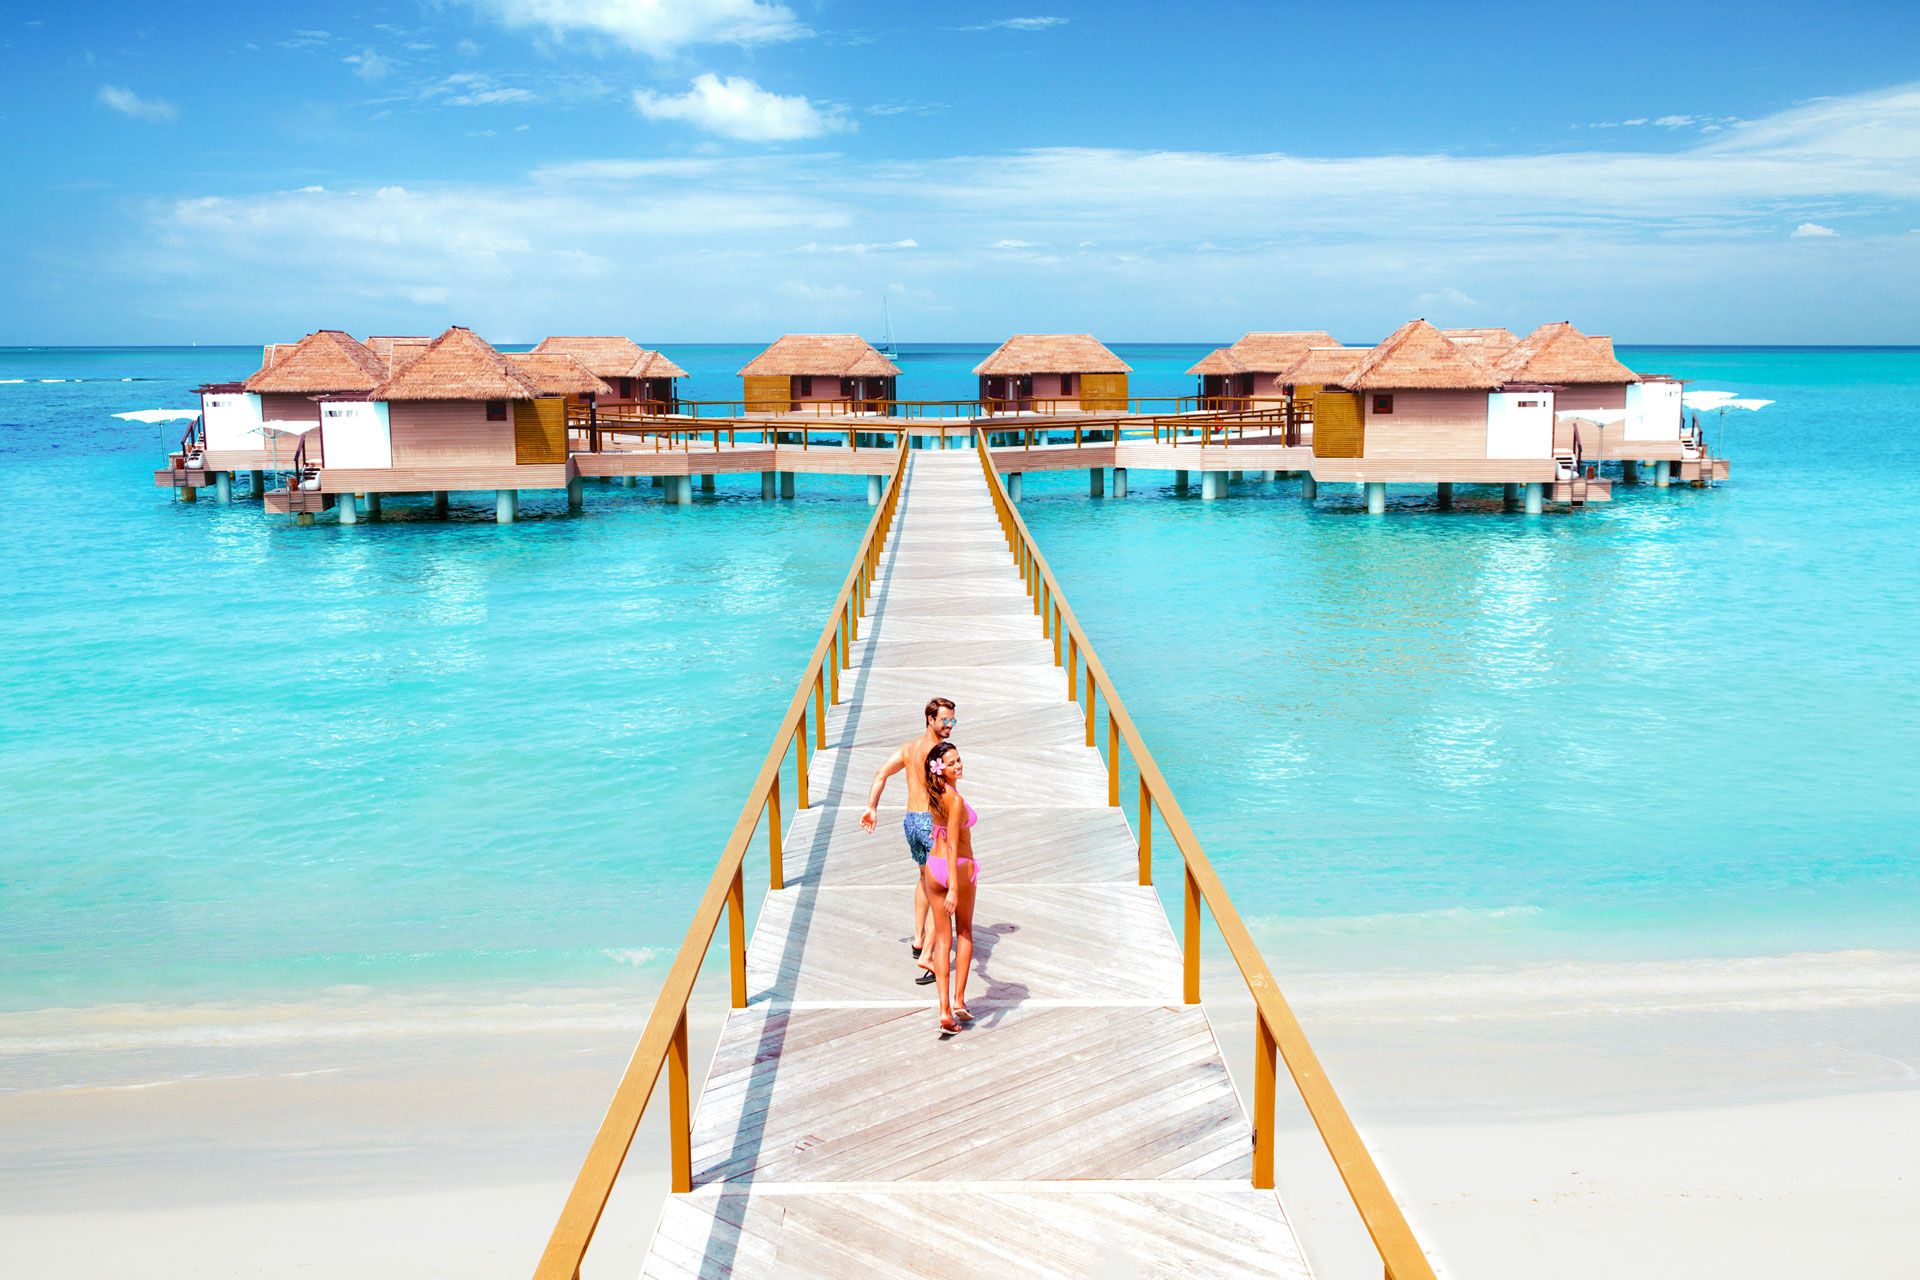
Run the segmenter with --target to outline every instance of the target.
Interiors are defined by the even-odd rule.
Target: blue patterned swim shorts
[[[903,827],[910,854],[917,865],[924,867],[932,850],[932,835],[933,825],[930,812],[907,812],[903,819]]]

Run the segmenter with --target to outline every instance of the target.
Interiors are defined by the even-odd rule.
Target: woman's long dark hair
[[[933,802],[943,796],[946,789],[943,778],[932,766],[949,755],[957,753],[957,747],[950,741],[943,741],[931,750],[926,757],[926,781],[930,800],[929,809],[933,808]]]

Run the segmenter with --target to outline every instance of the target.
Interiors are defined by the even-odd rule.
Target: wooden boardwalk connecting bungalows
[[[1276,1064],[1286,1062],[1392,1278],[1430,1280],[1431,1270],[1053,577],[981,449],[895,453],[894,480],[862,543],[537,1269],[539,1280],[573,1280],[650,1097],[666,1075],[672,1188],[642,1272],[648,1277],[1083,1276],[1120,1262],[1134,1276],[1307,1276],[1307,1263],[1273,1188]],[[872,836],[856,825],[874,766],[920,723],[920,706],[934,692],[956,700],[981,872],[971,1027],[941,1038],[929,999],[911,981],[905,930],[912,871],[897,832],[897,802]],[[1257,1004],[1252,1115],[1243,1112],[1199,997],[1201,907],[1211,911]],[[731,1008],[697,1102],[687,1056],[688,997],[722,915],[727,915]],[[765,830],[769,891],[750,945],[744,935],[745,857]],[[1182,935],[1174,937],[1151,883],[1156,867],[1172,868],[1186,886]],[[1122,744],[1139,771],[1138,826],[1128,828],[1120,789]],[[797,812],[784,824],[782,769],[793,754]],[[1154,855],[1154,819],[1170,838]]]

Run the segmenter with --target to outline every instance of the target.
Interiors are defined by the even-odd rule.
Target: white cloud
[[[711,133],[747,141],[791,141],[856,128],[839,107],[820,108],[803,96],[785,96],[771,93],[745,77],[719,77],[707,72],[697,77],[687,93],[670,96],[639,89],[632,94],[635,106],[647,119],[679,121]]]
[[[296,30],[291,37],[280,42],[281,47],[291,49],[315,47],[329,42],[332,38],[329,32],[322,30]]]
[[[1839,233],[1835,229],[1821,224],[1810,222],[1800,223],[1790,234],[1792,238],[1826,238],[1837,237]]]
[[[129,88],[109,85],[101,87],[95,97],[99,104],[132,118],[152,122],[169,122],[177,119],[178,111],[173,104],[164,100],[143,98]]]
[[[467,0],[472,6],[510,29],[543,28],[558,40],[572,36],[607,37],[654,57],[667,57],[685,46],[714,43],[751,44],[791,40],[809,33],[787,6],[763,0]]]
[[[802,252],[814,252],[868,254],[890,250],[912,249],[920,247],[916,240],[908,238],[885,242],[861,242],[842,244],[822,244],[815,242],[809,242],[799,247]]]
[[[489,181],[323,192],[226,195],[156,205],[119,254],[100,254],[99,277],[127,294],[142,281],[169,297],[197,298],[226,325],[297,331],[349,321],[383,330],[409,322],[412,291],[447,288],[449,312],[503,338],[564,326],[626,323],[623,299],[581,288],[641,259],[662,296],[679,296],[674,338],[726,340],[744,333],[869,325],[882,288],[932,293],[951,306],[948,334],[1091,329],[1167,338],[1242,329],[1323,326],[1352,339],[1378,337],[1423,308],[1471,310],[1470,321],[1522,327],[1560,317],[1641,340],[1909,340],[1920,271],[1908,232],[1920,210],[1920,86],[1804,106],[1679,148],[1494,156],[1411,155],[1323,157],[1069,148],[882,161],[795,151],[711,157],[586,156]],[[1848,228],[1820,253],[1779,253],[1780,228],[1804,221]],[[285,287],[238,297],[221,286],[237,272],[270,271]],[[767,279],[795,280],[809,293],[768,291]],[[1792,299],[1792,305],[1755,309],[1754,296]]]
[[[393,60],[373,50],[369,49],[358,54],[348,55],[342,59],[343,63],[353,68],[355,76],[368,81],[375,81],[383,78],[391,72],[395,65]]]
[[[423,96],[454,106],[484,106],[532,103],[539,100],[539,96],[527,88],[502,84],[486,73],[460,72],[448,76],[436,84],[428,86]]]
[[[1066,17],[1054,16],[1030,16],[1001,19],[961,28],[966,31],[1010,30],[1020,31],[1037,31],[1066,24],[1070,20]]]

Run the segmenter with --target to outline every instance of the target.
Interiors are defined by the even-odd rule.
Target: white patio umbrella
[[[1682,397],[1683,405],[1698,411],[1703,410],[1716,413],[1716,420],[1719,427],[1719,443],[1724,456],[1725,413],[1729,408],[1747,411],[1757,411],[1776,402],[1770,399],[1742,398],[1731,392],[1712,391],[1708,392],[1685,392]],[[1708,486],[1712,487],[1712,478],[1709,472],[1707,479]]]
[[[282,437],[300,437],[319,428],[319,423],[285,421],[270,421],[261,423],[249,429],[251,433],[258,434],[268,438],[273,456],[272,470],[277,472],[281,470],[278,464],[278,449]],[[290,446],[298,449],[297,442]]]
[[[155,408],[121,412],[110,415],[116,419],[158,425],[163,423],[195,419],[200,416],[200,409],[169,409]],[[162,452],[168,452],[168,442],[164,434],[156,432]]]

